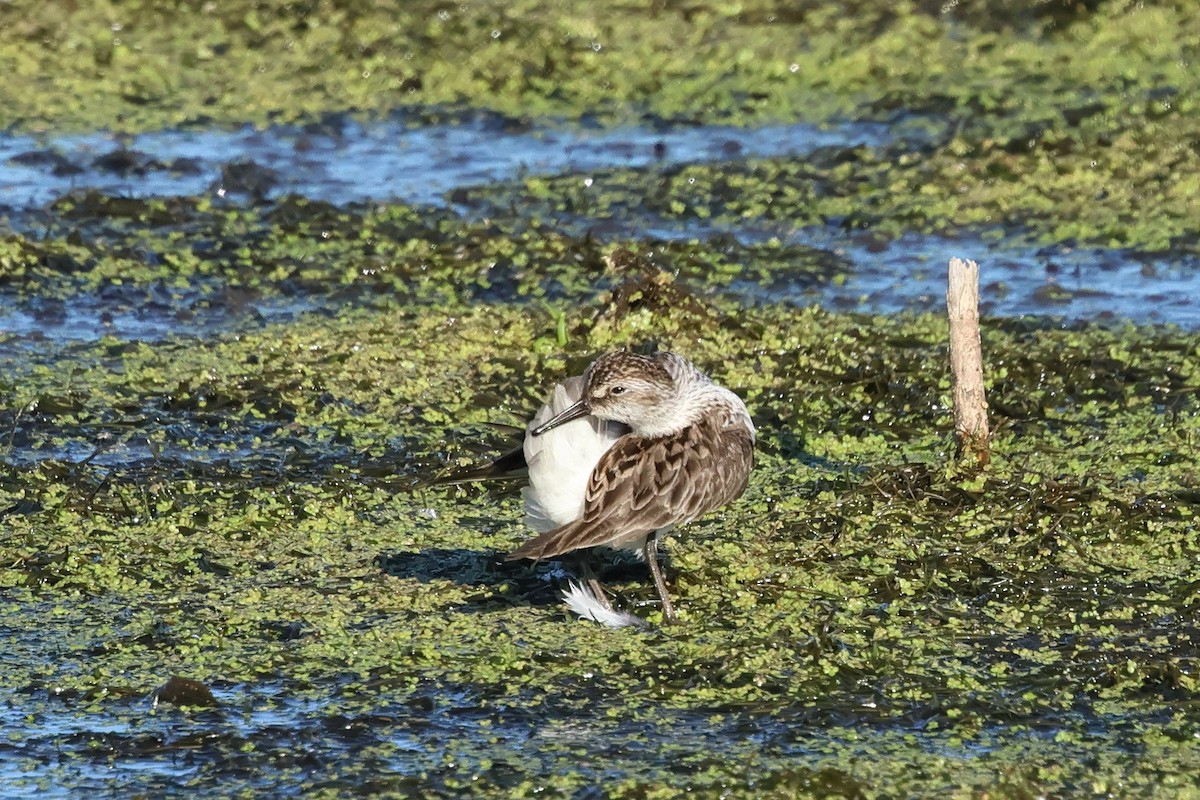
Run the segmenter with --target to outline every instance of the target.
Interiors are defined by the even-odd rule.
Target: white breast
[[[524,442],[524,453],[528,467],[530,485],[523,490],[527,524],[536,531],[544,532],[574,520],[582,513],[588,481],[599,459],[629,429],[619,423],[602,421],[589,416],[557,427],[536,437],[526,434]],[[542,424],[581,398],[584,380],[578,375],[556,385],[550,398],[530,423],[529,429]]]

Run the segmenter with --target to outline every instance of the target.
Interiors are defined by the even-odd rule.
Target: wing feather
[[[745,426],[707,418],[674,434],[651,439],[630,434],[622,437],[600,458],[589,480],[583,510],[578,519],[535,537],[510,554],[507,558],[548,558],[578,549],[602,545],[617,546],[669,526],[687,523],[739,497],[745,489],[753,459],[753,436]]]

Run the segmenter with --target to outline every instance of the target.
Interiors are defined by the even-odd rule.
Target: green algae
[[[725,290],[738,280],[769,288],[778,277],[814,286],[828,282],[845,269],[844,260],[818,249],[772,241],[742,245],[733,240],[679,242],[599,241],[551,223],[493,215],[480,220],[458,218],[447,210],[398,204],[337,206],[289,196],[270,203],[214,203],[210,198],[130,199],[87,193],[60,198],[49,214],[22,222],[0,245],[0,283],[18,296],[71,298],[82,292],[120,292],[133,302],[141,298],[184,307],[197,316],[265,298],[296,298],[313,303],[464,303],[472,300],[542,302],[548,319],[565,336],[573,323],[568,306],[618,282],[633,267],[611,261],[612,252],[630,251],[696,285]]]
[[[989,323],[983,338],[998,424],[991,467],[981,476],[962,478],[946,467],[952,448],[944,321],[930,317],[883,319],[770,306],[754,309],[689,294],[685,283],[638,271],[618,252],[628,273],[605,300],[574,310],[565,347],[552,320],[534,308],[481,304],[360,309],[223,338],[128,345],[112,339],[65,346],[40,367],[8,363],[22,378],[3,392],[7,452],[57,452],[118,441],[95,458],[51,458],[0,473],[6,618],[44,631],[38,644],[11,632],[15,655],[53,646],[56,659],[20,658],[3,678],[10,691],[62,694],[76,714],[110,713],[177,674],[219,686],[285,685],[285,697],[321,697],[329,715],[371,718],[401,703],[459,703],[472,722],[425,777],[397,777],[381,786],[421,785],[449,795],[483,778],[502,796],[584,785],[591,767],[566,767],[593,746],[564,733],[514,754],[511,727],[579,724],[624,742],[648,738],[695,769],[693,789],[763,796],[841,791],[865,797],[934,791],[1072,792],[1088,781],[1145,794],[1165,775],[1186,775],[1197,759],[1196,560],[1197,335],[1168,330]],[[670,575],[684,624],[652,633],[615,632],[568,619],[542,566],[503,563],[499,557],[525,536],[513,487],[431,487],[427,481],[504,445],[491,423],[520,423],[550,380],[579,368],[596,350],[651,337],[688,355],[745,397],[760,430],[759,461],[745,499],[670,538]],[[723,728],[770,733],[767,747],[715,753],[695,742],[664,743],[672,724]],[[665,763],[610,753],[614,796],[640,796],[666,780]],[[618,600],[657,620],[650,583],[635,565],[613,575]],[[111,742],[114,759],[133,757],[123,741]],[[381,752],[403,759],[384,735]],[[681,313],[663,317],[664,297]]]
[[[1032,111],[1035,118],[1057,118],[1057,107],[1167,108],[1167,104],[1128,91],[1131,84],[1185,98],[1195,78],[1187,66],[1197,18],[1187,6],[1107,3],[1094,10],[1073,3],[899,4],[870,2],[816,2],[799,9],[770,2],[626,5],[619,14],[600,13],[590,4],[528,0],[499,8],[482,4],[409,3],[396,7],[360,2],[293,3],[258,0],[164,11],[151,4],[74,4],[54,2],[6,9],[0,34],[5,70],[15,77],[5,87],[6,115],[27,126],[142,129],[207,121],[228,122],[287,120],[347,109],[388,112],[399,107],[462,104],[520,115],[577,116],[633,108],[663,116],[748,119],[818,117],[870,103],[888,108],[960,107],[977,115]],[[1014,5],[1028,7],[1027,24],[1013,25]],[[1054,102],[1084,95],[1087,104]]]
[[[26,130],[308,120],[332,109],[384,113],[411,103],[483,104],[507,114],[754,121],[931,114],[912,141],[816,152],[804,165],[782,160],[595,173],[592,185],[545,177],[464,192],[478,218],[401,205],[335,207],[292,197],[248,208],[207,198],[139,200],[76,193],[0,241],[0,282],[25,297],[70,297],[81,290],[192,298],[196,315],[261,296],[321,297],[321,313],[213,338],[59,343],[0,338],[0,663],[10,730],[50,730],[32,745],[0,744],[43,782],[100,768],[93,785],[130,790],[118,767],[168,766],[141,792],[367,794],[656,796],[1195,796],[1197,748],[1197,334],[1168,329],[989,321],[983,333],[996,435],[991,468],[974,477],[953,470],[944,321],[931,317],[878,318],[775,306],[745,309],[720,291],[735,280],[834,280],[846,267],[831,255],[773,241],[602,244],[569,232],[573,215],[872,229],[882,234],[1020,223],[1036,236],[1182,251],[1193,248],[1194,12],[1181,6],[1037,4],[1021,26],[1005,24],[1011,3],[973,4],[949,14],[913,5],[662,5],[597,20],[593,8],[320,5],[306,18],[291,6],[227,4],[205,11],[56,3],[1,11],[0,60],[7,68],[5,121]],[[670,578],[685,624],[649,633],[613,632],[568,619],[548,567],[500,561],[525,535],[515,486],[436,488],[428,480],[501,451],[549,384],[606,348],[653,341],[685,353],[746,398],[761,432],[757,468],[745,499],[669,539]],[[149,709],[146,697],[175,674],[212,686],[220,709]],[[618,562],[608,578],[621,603],[657,620],[645,570]],[[458,112],[426,105],[414,117],[453,120]]]

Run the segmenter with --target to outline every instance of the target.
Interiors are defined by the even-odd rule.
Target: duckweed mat
[[[81,170],[104,176],[44,203],[5,197],[0,233],[0,653],[0,785],[5,796],[233,796],[612,797],[1197,797],[1200,793],[1197,477],[1199,335],[1186,286],[1196,273],[1196,9],[1184,3],[1093,2],[628,4],[610,11],[577,2],[485,4],[248,1],[179,7],[52,2],[0,6],[0,118],[8,136],[47,137],[8,163],[59,182]],[[570,618],[559,599],[567,575],[555,564],[504,563],[502,556],[525,538],[516,484],[441,487],[432,481],[504,450],[553,382],[619,346],[673,348],[745,398],[760,432],[756,469],[743,499],[668,538],[668,576],[682,625],[616,632]],[[288,177],[251,158],[201,164],[150,157],[123,143],[122,133],[286,125],[298,156],[380,116],[415,128],[520,131],[557,124],[577,130],[812,122],[875,132],[868,139],[748,158],[732,136],[716,157],[676,160],[662,142],[612,163],[483,179],[405,202],[367,194],[348,204],[288,193]],[[1021,243],[985,265],[985,296],[1020,295],[1013,312],[1065,316],[985,318],[983,340],[994,437],[990,468],[967,474],[954,461],[944,320],[937,314],[857,314],[891,307],[852,288],[867,273],[877,299],[985,242]],[[610,557],[604,574],[622,606],[660,622],[645,566]],[[1165,307],[1184,327],[1121,322],[1123,311],[1086,314],[1136,273],[1140,322]],[[120,191],[154,173],[193,175],[202,187],[170,196]],[[60,149],[59,133],[113,131],[104,153]],[[851,286],[825,308],[803,307],[836,286]]]
[[[235,335],[141,343],[110,338],[64,345],[40,358],[5,356],[3,506],[6,714],[22,731],[8,742],[13,787],[65,785],[178,794],[209,786],[248,795],[264,790],[423,794],[667,796],[686,790],[747,796],[1050,795],[1186,796],[1200,757],[1197,666],[1197,335],[1170,330],[996,322],[984,330],[996,435],[992,467],[976,476],[958,474],[953,461],[944,322],[934,316],[890,319],[714,302],[662,272],[623,274],[614,288],[561,322],[533,308],[483,303],[353,310]],[[433,487],[428,481],[505,447],[502,425],[522,422],[552,380],[582,368],[596,351],[650,340],[686,354],[746,399],[762,436],[750,489],[741,501],[671,537],[669,575],[684,623],[643,634],[571,620],[556,597],[564,578],[554,565],[501,562],[525,534],[514,486]],[[658,620],[645,568],[613,562],[610,575],[620,603]],[[200,681],[213,692],[153,703],[151,694],[175,675]]]

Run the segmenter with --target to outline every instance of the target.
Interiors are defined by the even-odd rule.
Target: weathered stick
[[[978,290],[979,270],[977,262],[953,258],[949,263],[947,302],[950,331],[950,359],[953,394],[953,406],[959,459],[973,460],[978,467],[985,467],[990,461],[988,418],[984,384],[978,308],[979,294]]]

